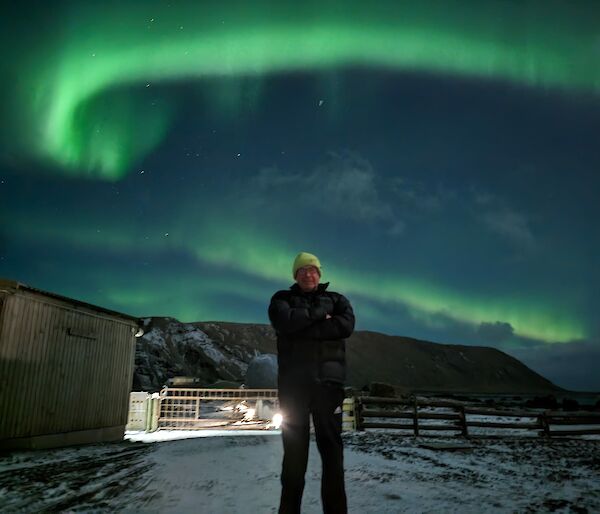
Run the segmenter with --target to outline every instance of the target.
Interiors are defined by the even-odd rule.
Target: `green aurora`
[[[189,225],[181,222],[181,218],[162,221],[162,225],[153,227],[154,236],[150,237],[133,224],[129,226],[121,220],[95,219],[64,220],[58,224],[55,217],[42,216],[34,223],[13,223],[11,236],[16,240],[25,235],[41,244],[61,243],[96,253],[107,247],[123,253],[149,255],[165,252],[180,252],[193,258],[198,264],[232,271],[252,279],[260,279],[279,286],[285,285],[285,277],[292,281],[290,270],[290,256],[303,241],[283,243],[285,236],[266,235],[259,225],[246,221],[215,225],[212,220],[219,218],[219,211],[205,214],[191,232]],[[328,264],[324,278],[351,295],[358,295],[370,301],[404,305],[418,317],[424,315],[444,314],[457,321],[475,326],[500,320],[511,324],[517,336],[555,343],[581,339],[586,336],[585,322],[560,303],[532,295],[526,298],[500,297],[494,291],[487,295],[462,293],[422,279],[385,272],[362,272],[357,274],[333,256],[324,259]],[[128,311],[140,309],[139,315],[153,294],[151,290],[140,295],[112,292],[110,300],[118,300],[121,309]],[[256,302],[265,301],[262,290],[245,286],[242,282],[229,283],[229,288]],[[198,314],[191,316],[189,302],[180,296],[172,307],[183,320],[192,321]],[[197,287],[199,291],[207,287],[213,293],[219,290],[214,280],[211,287],[204,279]],[[210,311],[210,295],[206,295],[206,303],[191,312]],[[220,292],[228,290],[227,282],[220,282]],[[176,298],[180,286],[176,286],[171,297]],[[101,226],[103,230],[90,230],[91,226]],[[223,242],[223,233],[227,233],[227,244]],[[130,285],[122,284],[123,290]],[[132,303],[125,301],[135,299]]]
[[[21,152],[54,162],[66,173],[117,180],[127,174],[134,164],[160,144],[168,130],[174,107],[167,99],[148,110],[140,100],[139,89],[159,87],[163,82],[217,77],[239,78],[228,91],[216,85],[209,93],[217,106],[225,112],[235,112],[241,88],[251,87],[256,102],[261,102],[261,77],[286,72],[305,70],[333,70],[351,66],[415,70],[504,80],[527,86],[598,92],[600,87],[595,18],[576,2],[545,2],[388,1],[384,2],[179,2],[171,4],[156,1],[140,3],[111,2],[93,7],[76,4],[61,15],[67,19],[59,39],[39,42],[27,64],[18,68],[25,76],[19,81],[13,121],[21,133]]]
[[[598,152],[589,134],[600,127],[600,3],[581,1],[504,0],[271,2],[109,1],[103,3],[66,1],[37,9],[15,6],[15,15],[0,21],[1,69],[6,78],[0,97],[0,275],[135,315],[175,316],[183,321],[209,320],[266,322],[265,306],[271,293],[291,284],[290,263],[298,250],[318,253],[325,266],[324,278],[356,304],[360,328],[447,342],[496,345],[501,348],[563,348],[597,340],[600,329],[591,308],[599,290],[595,261],[600,245],[595,229]],[[328,168],[324,155],[348,150],[368,162]],[[509,326],[505,339],[484,341],[481,326]],[[358,178],[364,197],[337,182]],[[341,204],[328,211],[322,208],[330,194]],[[262,190],[262,179],[274,181]]]

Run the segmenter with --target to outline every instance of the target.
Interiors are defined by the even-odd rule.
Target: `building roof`
[[[3,293],[13,294],[19,291],[31,293],[59,300],[79,307],[83,307],[89,310],[105,314],[134,322],[137,326],[141,324],[140,319],[129,315],[85,302],[32,287],[17,281],[6,279],[0,277],[0,294]]]

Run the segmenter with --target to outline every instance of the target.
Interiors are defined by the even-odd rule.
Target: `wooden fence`
[[[510,429],[515,430],[538,431],[538,435],[549,437],[560,436],[600,435],[600,412],[541,411],[537,410],[488,408],[452,400],[413,398],[408,399],[372,397],[356,397],[355,402],[355,412],[356,426],[358,430],[381,428],[410,431],[416,436],[434,432],[449,432],[466,437],[473,435],[489,435],[482,432],[489,429],[502,430]]]

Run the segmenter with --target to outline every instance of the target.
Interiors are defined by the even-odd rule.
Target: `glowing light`
[[[283,421],[283,418],[282,414],[278,413],[276,413],[273,417],[271,425],[276,429],[279,429]]]

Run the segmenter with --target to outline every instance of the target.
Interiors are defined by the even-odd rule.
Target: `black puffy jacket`
[[[277,335],[279,375],[279,387],[310,384],[316,382],[329,382],[343,384],[346,373],[345,350],[345,339],[351,335],[354,329],[355,317],[349,301],[342,294],[326,291],[328,283],[319,284],[317,290],[304,293],[296,283],[288,290],[279,291],[272,297],[269,309],[269,317]],[[326,319],[328,313],[332,318]]]

